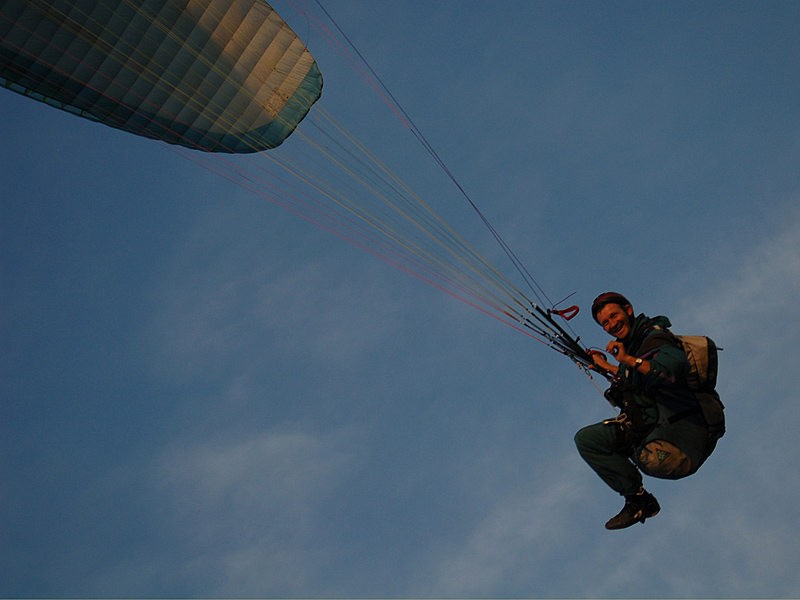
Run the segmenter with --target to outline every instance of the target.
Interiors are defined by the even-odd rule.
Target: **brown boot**
[[[640,522],[644,523],[646,519],[657,515],[660,510],[660,506],[654,496],[643,490],[637,494],[625,496],[626,501],[622,510],[614,517],[607,522],[605,527],[610,530],[614,530],[626,528]]]

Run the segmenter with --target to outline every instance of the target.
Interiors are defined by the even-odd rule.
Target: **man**
[[[613,366],[600,351],[592,354],[596,366],[609,372],[615,379],[605,394],[607,399],[622,410],[617,418],[583,428],[575,436],[576,445],[583,459],[610,487],[625,497],[625,504],[620,512],[606,523],[606,529],[623,529],[657,515],[661,508],[654,496],[644,490],[641,472],[655,477],[673,479],[684,477],[696,471],[710,453],[708,428],[695,395],[686,382],[688,367],[687,358],[678,339],[668,331],[670,320],[663,316],[650,318],[643,314],[635,316],[631,303],[621,294],[609,292],[597,297],[592,306],[592,316],[614,339],[605,348],[619,364]]]

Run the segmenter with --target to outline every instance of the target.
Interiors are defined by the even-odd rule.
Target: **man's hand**
[[[611,341],[607,344],[606,350],[615,357],[616,360],[621,363],[626,362],[625,359],[629,356],[626,352],[624,346],[621,342],[615,340]]]
[[[648,361],[637,361],[636,357],[628,354],[625,349],[622,343],[618,341],[612,341],[607,344],[606,350],[613,355],[618,362],[638,371],[643,374],[649,373],[651,366]],[[617,374],[619,368],[615,367],[612,371]]]
[[[594,363],[594,367],[598,367],[595,369],[601,372],[605,371],[609,371],[613,372],[616,368],[609,363],[606,358],[606,355],[601,352],[597,350],[591,350],[588,352]]]

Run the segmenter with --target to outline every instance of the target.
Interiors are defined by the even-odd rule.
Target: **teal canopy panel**
[[[322,77],[314,59],[290,27],[267,3],[260,0],[0,0],[0,85],[61,109],[138,135],[204,151],[238,153],[255,152],[277,147],[291,134],[321,94]]]

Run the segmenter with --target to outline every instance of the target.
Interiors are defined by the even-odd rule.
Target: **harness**
[[[605,392],[604,395],[611,404],[620,408],[621,412],[616,418],[606,420],[604,423],[617,425],[628,431],[634,442],[641,441],[655,429],[658,423],[647,424],[642,415],[641,410],[635,400],[633,390],[625,388],[623,380],[617,378]],[[628,346],[627,352],[632,355],[638,355],[645,340],[656,330],[666,335],[675,347],[682,348],[680,340],[669,330],[657,325],[645,324]],[[671,415],[666,421],[671,425],[703,412],[699,402],[695,401],[693,406]],[[696,395],[692,394],[696,401]]]

